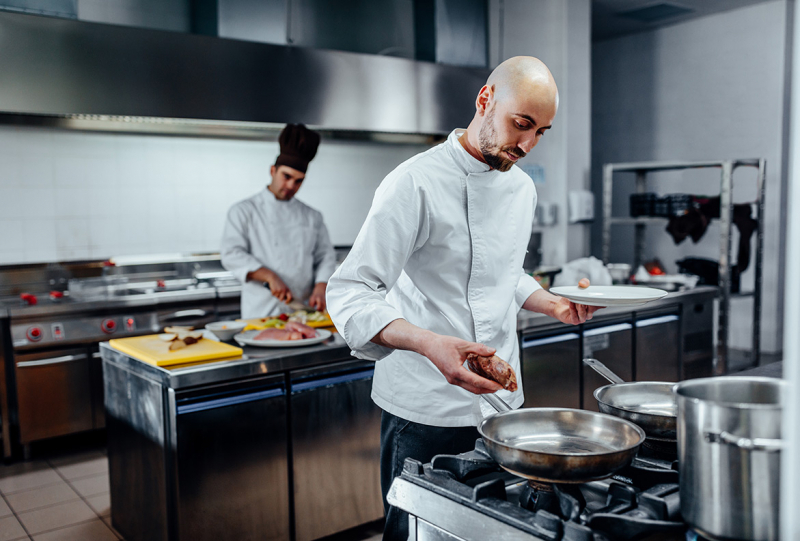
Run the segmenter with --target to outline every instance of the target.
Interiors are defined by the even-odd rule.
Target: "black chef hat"
[[[302,124],[287,124],[280,134],[279,138],[280,154],[275,162],[275,166],[285,165],[305,173],[310,162],[316,154],[320,139],[320,134],[307,128]]]

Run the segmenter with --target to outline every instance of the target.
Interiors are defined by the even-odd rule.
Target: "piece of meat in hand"
[[[506,362],[495,355],[487,357],[471,353],[467,357],[467,362],[471,371],[487,379],[497,382],[505,389],[512,392],[518,389],[516,376],[512,367]]]

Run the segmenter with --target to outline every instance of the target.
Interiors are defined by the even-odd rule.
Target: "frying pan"
[[[580,483],[607,478],[628,464],[634,457],[645,436],[644,431],[633,423],[607,414],[566,408],[529,408],[513,410],[501,399],[494,395],[482,395],[498,412],[482,421],[478,427],[488,453],[501,467],[518,476],[537,481],[553,483]]]
[[[677,406],[672,390],[674,383],[666,382],[625,382],[599,361],[595,359],[585,359],[582,361],[612,383],[599,388],[593,392],[601,412],[613,415],[632,422],[641,427],[650,440],[677,441]]]

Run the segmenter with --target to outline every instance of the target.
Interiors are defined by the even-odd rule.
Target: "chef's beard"
[[[501,172],[505,172],[511,169],[515,162],[502,156],[504,152],[509,152],[521,158],[527,154],[519,148],[514,146],[499,147],[496,142],[497,138],[497,134],[494,125],[495,111],[493,107],[486,115],[479,134],[479,149],[486,163],[492,168]]]

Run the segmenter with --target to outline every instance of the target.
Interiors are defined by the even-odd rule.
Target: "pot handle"
[[[599,374],[609,381],[610,383],[615,384],[623,383],[624,381],[607,367],[602,363],[596,359],[590,358],[583,359],[583,363],[595,370]]]
[[[750,438],[736,436],[725,431],[720,432],[705,432],[704,435],[706,441],[710,443],[724,444],[734,446],[744,450],[771,452],[780,452],[784,447],[782,439]]]
[[[501,413],[507,411],[511,411],[512,409],[504,400],[495,394],[483,394],[480,396],[496,410],[496,411]]]

